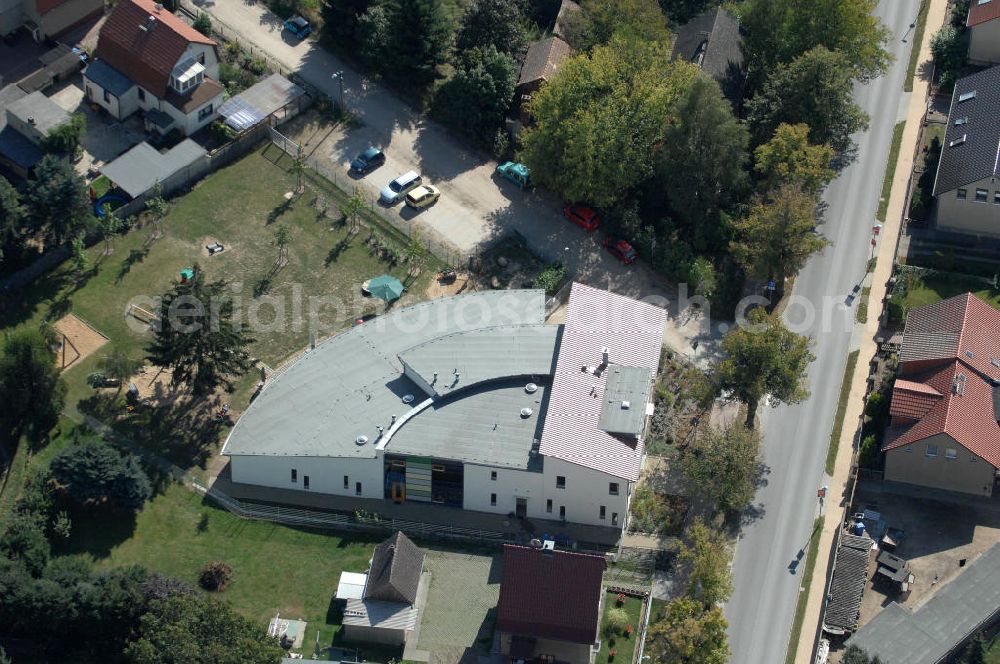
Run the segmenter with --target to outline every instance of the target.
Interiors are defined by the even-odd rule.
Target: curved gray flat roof
[[[562,326],[541,324],[496,326],[444,335],[404,351],[399,357],[402,363],[426,382],[437,395],[444,395],[487,381],[513,376],[550,376],[554,370],[558,338]],[[460,378],[455,379],[456,370]]]
[[[544,290],[479,291],[425,302],[375,318],[327,339],[272,379],[235,425],[221,453],[229,455],[263,455],[374,458],[377,426],[389,427],[392,415],[401,416],[426,398],[414,383],[404,376],[398,356],[409,348],[450,333],[507,325],[541,324],[544,320]],[[364,445],[354,444],[358,435],[366,435],[370,441]],[[415,397],[411,404],[403,404],[403,396],[411,393]]]
[[[541,437],[548,391],[547,385],[540,384],[534,393],[526,393],[524,380],[508,379],[467,388],[451,397],[443,397],[407,421],[392,437],[385,449],[387,454],[401,454],[432,457],[485,465],[525,469],[531,465],[530,451],[533,441]],[[523,408],[531,408],[531,415],[524,417],[520,413]]]

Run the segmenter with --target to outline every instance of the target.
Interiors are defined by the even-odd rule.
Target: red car
[[[564,207],[563,214],[568,220],[579,226],[588,232],[592,232],[600,226],[600,218],[594,210],[585,206],[576,204],[572,204]]]
[[[629,265],[638,259],[638,253],[629,242],[623,239],[611,237],[606,237],[603,242],[603,246],[613,255],[625,265]]]

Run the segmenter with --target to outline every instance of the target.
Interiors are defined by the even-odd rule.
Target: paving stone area
[[[476,662],[479,655],[488,651],[492,640],[501,576],[501,559],[499,555],[493,556],[434,551],[427,551],[425,566],[432,574],[430,587],[421,622],[417,649],[430,652],[430,664],[455,664],[459,662]]]

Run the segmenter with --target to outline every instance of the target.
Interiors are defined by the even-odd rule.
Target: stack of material
[[[861,601],[867,579],[867,569],[873,542],[870,537],[844,534],[836,556],[833,578],[830,587],[823,629],[829,633],[838,634],[853,632],[857,627]]]

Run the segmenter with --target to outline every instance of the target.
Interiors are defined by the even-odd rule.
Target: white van
[[[411,171],[397,177],[381,190],[380,195],[380,201],[386,205],[392,205],[399,202],[407,193],[421,184],[422,180],[421,176],[414,171]]]

